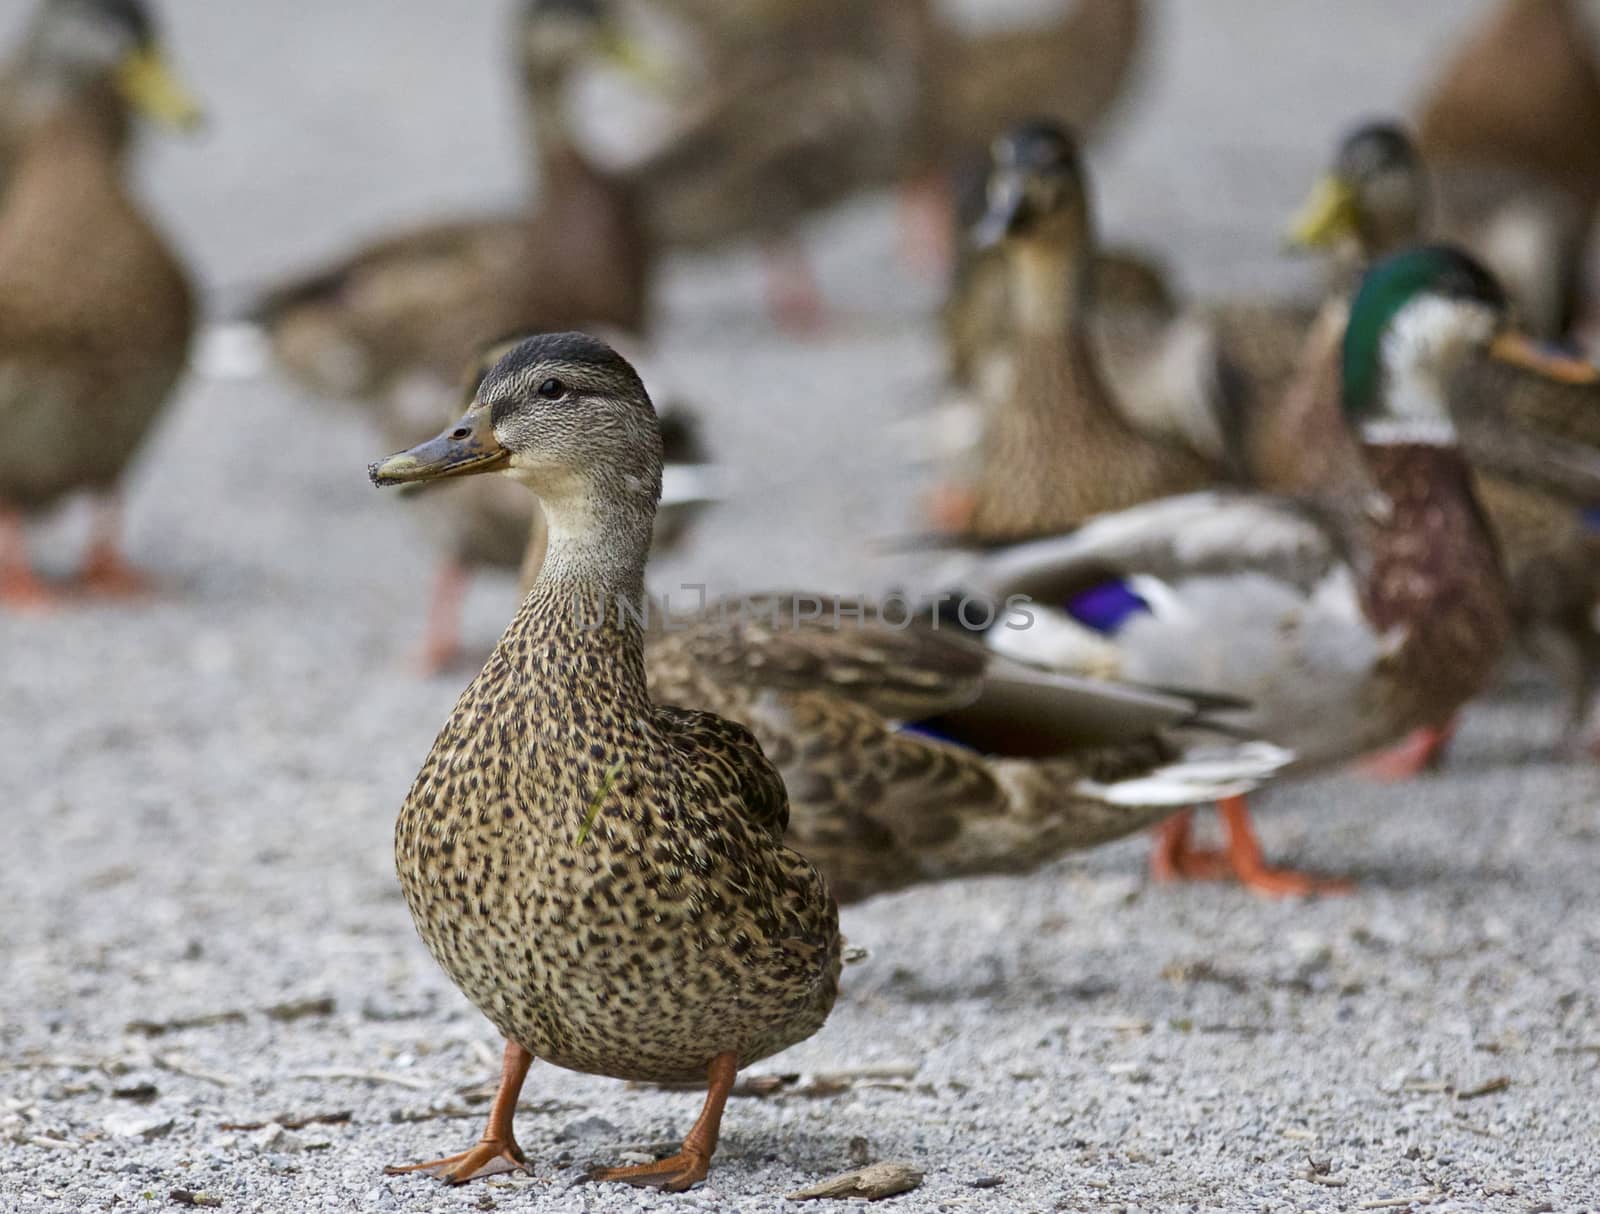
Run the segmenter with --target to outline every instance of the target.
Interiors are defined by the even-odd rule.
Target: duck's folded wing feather
[[[1110,578],[1144,575],[1171,582],[1197,576],[1263,575],[1308,591],[1346,558],[1336,532],[1311,504],[1285,497],[1220,491],[1180,495],[1097,518],[1072,533],[1019,545],[983,556],[958,574],[962,586],[1003,600],[1018,595],[1052,603]]]

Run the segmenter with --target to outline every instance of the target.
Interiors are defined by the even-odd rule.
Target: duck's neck
[[[634,509],[618,511],[614,499],[600,504],[588,494],[544,497],[545,536],[543,557],[517,615],[500,642],[501,655],[524,675],[542,681],[566,673],[596,673],[604,694],[640,704],[647,702],[643,661],[643,634],[648,606],[644,590],[644,566],[650,543],[652,498],[640,494]]]
[[[1091,299],[1091,263],[1087,230],[1015,241],[1006,251],[1015,321],[1021,333],[1032,336],[1055,336],[1080,329],[1086,321]]]
[[[528,102],[529,133],[534,145],[533,160],[539,175],[539,187],[547,198],[572,171],[574,166],[586,164],[573,136],[566,101],[566,72],[530,67],[525,72]]]

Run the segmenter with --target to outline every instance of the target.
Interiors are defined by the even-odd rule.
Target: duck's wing
[[[1112,578],[1141,575],[1174,582],[1193,577],[1263,576],[1307,592],[1347,557],[1337,532],[1312,505],[1292,498],[1253,493],[1214,491],[1175,496],[1095,519],[1073,532],[989,552],[958,574],[960,585],[1001,601],[1016,595],[1053,603]]]
[[[1467,454],[1476,466],[1584,502],[1600,500],[1600,486],[1593,480],[1600,456],[1600,368],[1519,338],[1502,338],[1487,352],[1468,361],[1450,383],[1450,404]]]
[[[715,802],[732,809],[757,829],[781,841],[789,824],[789,802],[783,779],[749,728],[713,712],[673,705],[657,705],[656,718],[707,785]]]

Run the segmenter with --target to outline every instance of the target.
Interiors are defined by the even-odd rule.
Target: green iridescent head
[[[1342,402],[1347,421],[1356,426],[1387,422],[1448,431],[1447,378],[1468,351],[1486,348],[1506,321],[1506,298],[1493,277],[1467,254],[1448,246],[1421,246],[1388,256],[1367,271],[1351,305],[1342,351]]]

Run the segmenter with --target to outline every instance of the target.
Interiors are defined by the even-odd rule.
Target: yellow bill
[[[1356,234],[1357,212],[1355,193],[1348,184],[1332,174],[1326,174],[1317,180],[1310,194],[1292,220],[1285,239],[1293,246],[1303,248],[1321,248],[1330,245],[1339,239]]]
[[[157,48],[148,46],[131,51],[124,59],[117,74],[117,83],[124,96],[142,114],[156,122],[182,130],[192,130],[200,126],[203,120],[203,112],[197,101],[178,80]]]
[[[1600,368],[1582,358],[1552,350],[1542,344],[1519,333],[1505,332],[1495,338],[1490,348],[1490,355],[1497,360],[1560,382],[1577,385],[1600,383]]]

